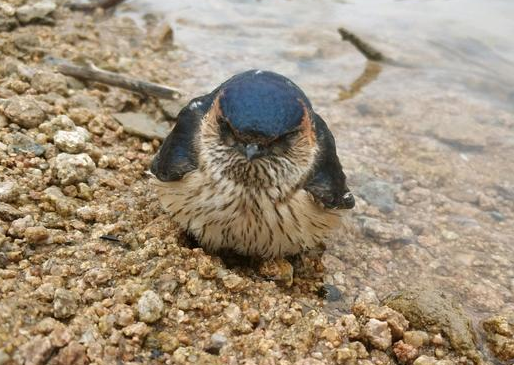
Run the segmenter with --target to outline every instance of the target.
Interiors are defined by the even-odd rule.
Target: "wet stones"
[[[375,319],[386,322],[390,328],[393,340],[397,340],[402,338],[409,325],[409,323],[405,317],[400,313],[386,306],[380,306],[373,304],[368,304],[360,302],[354,305],[352,309],[353,313],[360,318],[366,318]]]
[[[369,358],[369,354],[364,345],[360,342],[350,342],[341,348],[336,350],[334,354],[334,359],[336,364],[349,365],[363,364],[368,364],[368,360],[364,360]]]
[[[400,340],[400,341],[396,342],[393,347],[393,353],[394,351],[396,357],[399,361],[400,363],[404,364],[409,363],[417,357],[418,353],[417,349],[415,347]]]
[[[4,112],[8,119],[24,128],[30,129],[38,126],[46,119],[46,114],[33,97],[29,96],[25,96],[21,97],[15,97],[9,100]]]
[[[488,132],[485,128],[477,123],[472,123],[468,120],[460,119],[452,119],[451,122],[447,121],[442,121],[431,128],[428,132],[430,135],[444,143],[458,150],[467,152],[472,151],[482,151],[487,145]]]
[[[89,155],[82,153],[75,155],[65,153],[61,153],[56,157],[55,164],[56,174],[62,185],[67,185],[74,184],[86,181],[90,174],[95,170],[96,166],[94,162]]]
[[[429,338],[427,333],[423,331],[420,331],[415,330],[411,331],[406,331],[404,334],[403,338],[405,342],[406,343],[416,348],[419,348],[427,344],[428,344]]]
[[[368,340],[371,345],[376,348],[381,350],[385,350],[392,345],[392,337],[391,332],[388,326],[387,322],[380,321],[373,318],[371,318],[365,325],[363,328],[363,334],[364,338]]]
[[[359,336],[361,332],[361,328],[359,323],[355,315],[353,314],[346,314],[348,315],[343,315],[341,318],[341,323],[343,327],[345,333],[348,337],[350,339],[357,339]]]
[[[325,284],[319,288],[317,292],[318,296],[330,302],[340,301],[343,297],[341,291],[334,285],[329,284]]]
[[[514,312],[509,315],[499,315],[488,318],[481,324],[486,334],[486,338],[489,349],[493,352],[496,357],[503,361],[510,361],[514,360]]]
[[[453,349],[471,359],[474,363],[479,364],[482,362],[482,357],[476,349],[476,335],[474,331],[470,320],[458,305],[445,294],[439,291],[428,288],[412,288],[391,295],[384,300],[384,304],[393,309],[403,314],[413,327],[417,329],[423,329],[435,332],[440,332],[448,336]]]
[[[389,183],[384,181],[378,180],[374,180],[366,183],[358,189],[359,195],[368,203],[372,205],[377,207],[380,211],[384,213],[388,213],[392,212],[395,208],[395,202],[394,187]]]
[[[137,308],[140,320],[147,323],[151,323],[155,322],[161,318],[164,307],[164,303],[158,294],[150,290],[146,290],[142,295],[138,301]]]
[[[374,239],[378,242],[384,244],[396,242],[408,243],[412,240],[413,234],[412,230],[407,226],[397,223],[392,224],[373,218],[364,217],[361,219],[362,223],[362,229],[364,234]]]

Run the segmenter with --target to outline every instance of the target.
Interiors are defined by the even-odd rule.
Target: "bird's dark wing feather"
[[[305,183],[304,188],[313,195],[314,199],[323,204],[325,207],[333,209],[353,208],[353,197],[346,195],[349,191],[346,182],[346,178],[336,152],[336,147],[334,138],[323,119],[315,113],[313,119],[319,151],[314,167],[309,178]]]
[[[208,94],[194,99],[185,107],[179,113],[177,122],[174,128],[164,141],[159,151],[154,158],[151,165],[151,171],[160,181],[174,181],[179,180],[187,173],[197,168],[198,164],[197,157],[197,152],[195,142],[195,137],[199,130],[202,119],[212,104],[212,94]]]

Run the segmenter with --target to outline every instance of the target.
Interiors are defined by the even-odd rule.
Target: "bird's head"
[[[208,169],[215,175],[226,177],[246,185],[255,184],[265,187],[284,184],[298,184],[311,168],[317,151],[316,137],[312,121],[313,113],[310,102],[302,91],[287,78],[272,72],[252,70],[236,76],[221,85],[217,90],[211,107],[203,121],[201,131],[201,153]]]

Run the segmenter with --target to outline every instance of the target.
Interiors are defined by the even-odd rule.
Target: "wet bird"
[[[334,138],[323,119],[313,111],[310,101],[298,86],[284,76],[269,71],[251,70],[234,76],[210,93],[192,100],[179,114],[176,126],[167,137],[152,162],[151,169],[159,198],[164,208],[178,225],[195,237],[206,251],[231,250],[242,255],[273,259],[295,254],[321,246],[328,233],[340,225],[342,209],[354,208],[354,198],[346,185],[346,177],[337,156]]]

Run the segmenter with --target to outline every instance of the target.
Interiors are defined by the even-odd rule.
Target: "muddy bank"
[[[43,62],[46,55],[80,62],[86,59],[105,69],[176,87],[192,74],[182,64],[194,56],[167,37],[155,37],[164,30],[158,16],[149,17],[143,29],[127,18],[69,11],[58,2],[26,2],[20,0],[1,5],[0,21],[0,182],[0,364],[174,363],[321,364],[426,364],[477,363],[495,356],[507,362],[512,359],[512,325],[505,313],[513,309],[512,235],[513,181],[504,152],[513,146],[509,134],[497,132],[514,125],[512,116],[483,104],[468,102],[457,95],[440,102],[440,90],[432,90],[419,100],[414,95],[404,103],[361,96],[343,103],[328,103],[315,93],[313,100],[334,129],[342,158],[359,199],[352,221],[352,232],[339,232],[319,261],[307,259],[295,264],[296,274],[290,289],[260,277],[251,266],[228,266],[218,257],[187,247],[185,236],[172,225],[149,188],[146,170],[161,141],[158,134],[147,135],[126,121],[139,112],[171,129],[178,110],[197,89],[184,90],[186,95],[177,101],[162,101],[62,75]],[[379,300],[392,292],[416,286],[428,291],[426,282],[436,283],[450,295],[429,308],[411,303],[408,308],[417,308],[417,317],[400,306],[384,307]],[[441,117],[453,122],[457,113],[462,120],[478,115],[486,119],[478,133],[460,134],[440,126]],[[405,121],[424,116],[429,133],[421,132]],[[492,352],[477,353],[486,339]],[[415,318],[426,318],[442,322],[437,326]],[[455,300],[464,304],[451,313]],[[445,314],[438,317],[427,313],[439,310]],[[498,314],[481,325],[479,319]],[[385,71],[386,79],[399,70]]]

